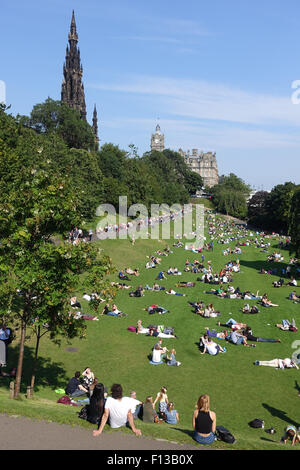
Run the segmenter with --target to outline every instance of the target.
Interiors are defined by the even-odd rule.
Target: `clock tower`
[[[164,134],[161,133],[161,130],[159,124],[157,124],[155,132],[151,137],[151,151],[157,151],[162,152],[164,149]]]

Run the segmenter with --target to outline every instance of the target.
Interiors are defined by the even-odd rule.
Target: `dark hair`
[[[75,373],[75,377],[78,378],[82,375],[81,374],[80,371],[76,371]]]
[[[88,407],[88,411],[89,421],[94,422],[96,422],[101,419],[104,412],[105,399],[104,394],[104,385],[101,383],[97,383],[94,388],[93,391],[92,395],[90,399],[90,403]]]
[[[111,394],[112,398],[117,399],[122,398],[122,391],[123,393],[122,386],[119,384],[113,384],[111,388]]]

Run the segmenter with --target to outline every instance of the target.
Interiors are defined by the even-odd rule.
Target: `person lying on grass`
[[[177,284],[176,283],[176,287],[194,287],[195,285],[195,283],[193,282],[187,282],[183,281],[181,282]]]
[[[164,314],[169,312],[168,310],[162,307],[155,304],[154,304],[142,310],[148,311],[149,314],[156,314],[154,313]]]
[[[277,358],[269,361],[255,361],[254,365],[261,366],[266,366],[275,368],[280,369],[287,369],[294,368],[299,369],[299,368],[295,361],[289,358],[281,359]]]
[[[125,268],[125,272],[130,275],[139,276],[140,274],[138,270],[138,269],[131,270],[133,269],[129,268]]]
[[[166,291],[166,294],[168,294],[180,296],[186,296],[186,294],[179,293],[170,288],[170,289]]]
[[[290,331],[297,332],[298,330],[296,326],[295,320],[293,318],[291,324],[288,320],[284,319],[283,321],[282,319],[282,323],[276,324],[274,325],[278,328],[284,331]]]
[[[252,330],[250,326],[247,326],[247,327],[241,330],[242,334],[246,337],[248,341],[261,342],[270,342],[274,343],[277,342],[277,343],[281,342],[280,339],[274,339],[254,336]]]

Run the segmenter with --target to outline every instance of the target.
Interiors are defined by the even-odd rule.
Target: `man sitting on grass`
[[[131,409],[132,405],[131,401],[127,397],[123,397],[123,392],[121,384],[114,384],[111,388],[111,397],[108,397],[105,404],[105,410],[98,429],[93,431],[93,436],[97,436],[101,434],[108,420],[111,428],[119,428],[123,426],[129,425],[131,429],[137,436],[141,436],[141,431],[135,427],[134,421]]]

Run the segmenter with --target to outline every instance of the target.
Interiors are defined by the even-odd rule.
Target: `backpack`
[[[72,401],[70,397],[65,395],[65,396],[62,397],[57,400],[57,404],[58,403],[64,404],[71,405],[71,401]]]
[[[234,437],[230,431],[223,426],[218,426],[217,425],[216,430],[217,439],[225,442],[231,444],[235,443],[236,441],[235,437]]]
[[[87,420],[88,416],[88,407],[86,404],[80,411],[78,414],[78,417],[82,419]]]
[[[248,423],[250,427],[257,428],[264,428],[264,421],[260,419],[257,418],[253,420]]]

